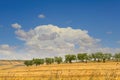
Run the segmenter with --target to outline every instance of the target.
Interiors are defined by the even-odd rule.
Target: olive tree
[[[112,56],[111,53],[104,53],[103,56],[102,60],[103,58],[103,62],[106,62],[106,60],[110,60]]]
[[[45,58],[45,60],[46,64],[50,64],[54,63],[54,58]]]
[[[33,61],[31,60],[28,60],[24,61],[24,64],[27,66],[32,66],[33,65]]]
[[[62,57],[56,57],[54,58],[56,63],[60,64],[62,61]]]
[[[44,59],[43,59],[35,58],[37,59],[33,59],[33,63],[37,66],[41,64],[44,64]]]
[[[83,63],[84,61],[87,62],[88,58],[88,57],[87,53],[80,53],[78,54],[77,55],[77,59],[82,61]]]
[[[114,55],[115,61],[120,61],[120,53],[115,53]]]
[[[69,55],[65,55],[65,62],[68,63],[72,63],[72,60],[76,60],[76,55],[68,54]]]
[[[103,58],[103,53],[101,52],[96,52],[95,55],[97,59],[97,62],[100,62]]]

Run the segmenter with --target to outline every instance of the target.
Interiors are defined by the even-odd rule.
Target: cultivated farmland
[[[54,64],[47,65],[45,64],[37,66],[34,65],[30,66],[25,66],[23,61],[0,61],[0,80],[120,80],[120,63],[118,62],[108,62],[104,63],[100,62],[95,62],[81,63],[83,62],[77,63],[70,63]]]

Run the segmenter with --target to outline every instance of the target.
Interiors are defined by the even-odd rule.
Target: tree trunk
[[[96,58],[94,58],[94,61],[96,61]]]
[[[103,59],[103,63],[105,63],[106,59]]]

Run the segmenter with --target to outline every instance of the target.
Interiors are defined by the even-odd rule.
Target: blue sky
[[[103,47],[115,48],[119,48],[120,46],[120,36],[119,38],[120,30],[119,32],[120,28],[120,0],[0,0],[0,45],[7,44],[11,46],[18,46],[22,47],[25,45],[26,41],[18,39],[18,35],[15,34],[16,29],[12,28],[11,25],[15,23],[16,23],[22,26],[21,30],[28,31],[31,29],[33,29],[37,26],[42,25],[46,25],[51,24],[59,27],[60,28],[64,28],[71,27],[74,29],[88,30],[88,35],[94,38],[102,40],[98,43]],[[41,15],[42,17],[39,16]]]

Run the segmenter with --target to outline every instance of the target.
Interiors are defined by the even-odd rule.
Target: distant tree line
[[[118,61],[116,62],[120,61],[120,53],[115,53],[113,56],[111,53],[106,53],[98,52],[90,54],[84,53],[78,53],[77,55],[71,54],[69,54],[65,55],[64,61],[63,58],[59,56],[60,57],[48,58],[43,59],[37,58],[33,58],[32,60],[28,60],[24,61],[24,63],[26,66],[30,66],[34,65],[39,66],[37,65],[47,64],[48,65],[53,63],[62,64],[60,63],[65,63],[80,62],[86,62],[84,63],[91,62],[101,62],[105,63],[107,61]]]

